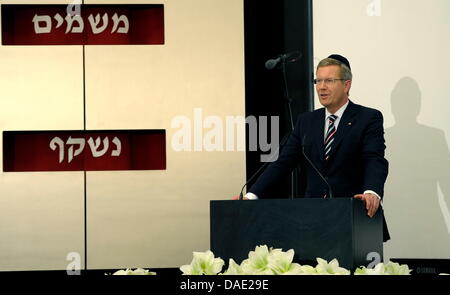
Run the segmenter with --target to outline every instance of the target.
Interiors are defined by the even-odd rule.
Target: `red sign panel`
[[[2,45],[113,45],[164,44],[164,5],[160,4],[132,5],[89,5],[80,4],[76,5],[1,5],[2,23]]]
[[[166,170],[166,147],[165,130],[122,130],[118,131],[3,131],[3,171],[8,172],[41,171],[88,171],[111,170]]]

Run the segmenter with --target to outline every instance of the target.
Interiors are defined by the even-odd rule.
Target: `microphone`
[[[305,158],[313,168],[320,177],[324,182],[327,185],[329,193],[329,198],[333,198],[333,193],[330,185],[323,175],[322,174],[312,162],[306,154],[305,151],[305,143],[306,135],[303,136],[302,147],[302,153]]]
[[[243,191],[246,186],[258,175],[260,171],[265,169],[268,164],[272,162],[267,161],[269,162],[265,162],[251,177],[243,186],[240,192],[239,196],[239,200],[242,200],[243,198]]]
[[[293,52],[292,52],[280,55],[276,58],[267,60],[265,64],[266,69],[270,70],[276,67],[280,62],[291,63],[295,62],[303,55],[299,52],[301,51],[295,51]]]

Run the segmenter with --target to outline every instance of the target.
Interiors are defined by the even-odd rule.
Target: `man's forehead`
[[[316,73],[319,74],[332,74],[339,73],[340,71],[340,66],[338,65],[329,65],[327,66],[319,67]]]

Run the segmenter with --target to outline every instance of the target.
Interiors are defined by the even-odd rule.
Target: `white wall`
[[[215,115],[224,120],[226,116],[244,116],[244,63],[243,0],[160,0],[156,1],[133,1],[133,3],[165,4],[165,44],[144,46],[86,46],[86,121],[88,130],[109,129],[166,129],[167,170],[158,171],[135,171],[87,172],[87,218],[88,268],[160,267],[178,267],[191,261],[193,251],[209,250],[209,201],[215,199],[227,199],[236,194],[245,179],[245,155],[244,151],[228,152],[175,152],[171,146],[171,137],[178,129],[171,128],[171,120],[178,115],[194,119],[194,108],[201,108],[205,117]],[[84,261],[84,237],[83,172],[58,173],[4,173],[0,174],[0,270],[51,269],[65,269],[67,252],[79,252]],[[83,129],[82,46],[1,47],[0,52],[0,130],[64,130]],[[34,3],[65,3],[62,1],[32,2]],[[106,1],[85,1],[86,5]],[[4,5],[20,1],[0,1]],[[108,1],[108,3],[129,3],[126,1]]]
[[[390,170],[385,189],[384,207],[392,240],[385,244],[385,258],[450,258],[450,160],[449,149],[450,131],[449,108],[450,78],[448,74],[450,45],[450,2],[446,0],[423,1],[419,0],[314,0],[314,49],[315,65],[322,59],[333,53],[342,54],[349,59],[354,76],[351,98],[354,102],[379,109],[384,113],[387,151],[386,156],[390,163]],[[316,107],[320,106],[316,97]]]

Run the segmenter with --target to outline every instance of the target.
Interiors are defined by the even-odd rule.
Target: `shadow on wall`
[[[391,108],[396,122],[393,127],[386,129],[386,156],[390,164],[389,174],[386,185],[384,206],[388,225],[391,233],[391,240],[385,244],[385,253],[388,258],[450,258],[450,220],[449,216],[450,196],[450,156],[444,131],[417,123],[417,117],[420,112],[422,98],[418,83],[413,78],[405,77],[398,81],[391,94]]]

